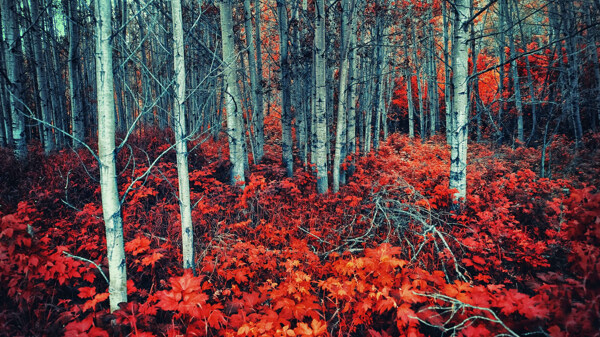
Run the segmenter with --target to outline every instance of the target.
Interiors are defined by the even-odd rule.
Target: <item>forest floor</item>
[[[129,301],[111,315],[108,309],[106,249],[99,193],[98,166],[90,152],[64,151],[46,158],[38,146],[32,146],[27,164],[17,164],[8,150],[0,149],[0,336],[58,335],[75,336],[344,336],[599,336],[600,326],[600,134],[588,134],[580,150],[561,137],[552,142],[546,167],[552,178],[540,178],[540,150],[528,148],[493,147],[471,143],[469,151],[468,196],[464,207],[452,204],[453,191],[448,189],[449,150],[441,137],[424,143],[394,134],[378,151],[356,161],[354,172],[338,194],[317,195],[314,176],[298,167],[293,178],[285,178],[277,145],[268,145],[263,163],[251,167],[245,190],[228,185],[227,143],[210,141],[193,145],[189,158],[198,276],[182,271],[175,156],[172,150],[150,168],[150,163],[169,147],[169,135],[157,131],[131,140],[118,156],[120,192],[124,194],[123,212],[127,260]]]

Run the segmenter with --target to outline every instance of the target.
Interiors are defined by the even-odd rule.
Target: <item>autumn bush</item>
[[[314,176],[298,163],[294,178],[286,178],[276,146],[269,146],[264,162],[251,168],[244,191],[228,185],[227,147],[224,142],[200,138],[190,144],[190,176],[198,267],[196,275],[181,270],[180,231],[177,199],[177,174],[172,151],[163,155],[172,140],[169,132],[157,131],[132,137],[118,156],[125,228],[129,302],[113,313],[108,311],[104,229],[99,201],[98,167],[89,151],[63,152],[47,158],[32,156],[24,167],[13,163],[9,152],[1,150],[0,219],[0,335],[127,336],[392,336],[593,335],[599,330],[600,276],[600,194],[594,185],[598,167],[588,164],[575,169],[558,160],[567,154],[553,154],[553,179],[538,177],[540,150],[527,148],[493,148],[480,144],[471,146],[466,205],[455,205],[448,186],[449,150],[442,139],[422,143],[394,133],[377,153],[357,159],[354,174],[337,194],[316,195]],[[597,158],[598,135],[590,134],[581,149],[567,148],[572,158]]]

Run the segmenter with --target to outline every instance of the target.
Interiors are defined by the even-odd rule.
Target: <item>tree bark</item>
[[[327,91],[325,77],[326,66],[325,65],[325,53],[326,49],[325,42],[325,11],[324,0],[316,0],[315,31],[314,44],[315,42],[315,88],[316,92],[315,103],[315,138],[313,139],[315,146],[315,160],[317,172],[317,193],[322,194],[327,193],[328,189],[327,162],[326,144],[327,140],[326,126],[326,101]]]
[[[51,126],[52,124],[52,119],[51,108],[49,100],[48,87],[46,76],[46,69],[44,59],[42,53],[43,45],[42,47],[41,31],[43,28],[41,24],[41,19],[39,19],[39,0],[35,0],[30,2],[31,14],[32,20],[37,20],[36,26],[33,31],[33,39],[34,59],[36,71],[36,79],[37,83],[41,114],[44,125],[42,126],[44,151],[47,156],[49,154],[54,150],[55,146],[53,131]]]
[[[416,75],[417,89],[419,117],[420,129],[419,127],[420,133],[421,141],[425,142],[427,136],[426,119],[425,113],[423,105],[423,93],[421,80],[420,67],[418,63],[419,58],[418,57],[417,50],[418,46],[416,32],[416,27],[412,26],[412,32],[413,40],[415,44],[413,47],[413,58],[415,63],[416,71]]]
[[[335,151],[333,165],[332,192],[335,193],[339,192],[340,182],[344,180],[340,167],[342,162],[345,157],[347,140],[346,138],[347,134],[346,131],[347,123],[346,119],[348,79],[349,65],[349,44],[351,25],[353,19],[354,1],[348,0],[342,0],[342,7],[341,40],[340,57],[339,84],[336,133],[335,144]]]
[[[1,146],[7,147],[12,147],[13,143],[12,138],[12,134],[10,118],[10,113],[11,113],[7,89],[5,81],[5,77],[0,76],[0,111],[3,113],[0,116],[0,137],[2,140]],[[0,45],[3,49],[5,47],[2,27],[4,23],[2,19],[0,18]],[[5,67],[4,53],[0,51],[0,67]],[[1,18],[2,13],[0,13]]]
[[[516,52],[516,47],[514,41],[514,29],[511,10],[509,10],[507,0],[501,0],[500,3],[504,10],[504,15],[508,26],[509,54],[512,61],[510,62],[511,76],[513,81],[514,99],[517,112],[517,139],[519,144],[523,144],[524,142],[523,108],[521,94],[519,76],[517,67]]]
[[[281,73],[281,95],[282,99],[281,112],[282,144],[282,163],[285,168],[287,177],[293,177],[293,171],[292,136],[292,117],[290,95],[290,84],[291,86],[288,46],[288,18],[286,0],[277,0],[277,10],[279,22],[280,61]]]
[[[453,82],[454,94],[452,103],[453,109],[452,113],[455,124],[452,131],[451,148],[450,188],[458,190],[454,195],[454,199],[457,201],[466,197],[467,152],[468,130],[468,31],[468,27],[470,0],[457,0],[455,3],[455,23],[456,27],[455,31],[456,35],[454,39],[455,57],[453,64]]]
[[[231,166],[231,185],[238,185],[243,189],[245,182],[244,165],[245,161],[243,128],[241,102],[241,95],[239,91],[236,69],[237,71],[236,57],[232,17],[232,0],[222,0],[220,3],[220,13],[222,42],[223,64],[224,79],[226,84],[225,98],[227,114],[227,129]]]
[[[186,75],[184,51],[183,20],[180,0],[172,0],[173,36],[174,70],[175,80],[174,85],[175,97],[173,110],[174,112],[174,129],[176,145],[179,195],[179,201],[181,221],[183,260],[183,268],[195,270],[193,230],[191,211],[190,192],[188,166],[188,158],[185,105],[186,97]]]
[[[265,142],[264,133],[264,109],[263,86],[262,48],[261,31],[261,16],[260,1],[256,0],[255,5],[255,23],[256,57],[257,85],[256,91],[257,99],[257,109],[255,113],[255,121],[254,125],[255,129],[254,131],[256,139],[256,146],[259,151],[260,157],[264,156],[264,146]]]
[[[376,98],[376,102],[374,111],[375,113],[375,125],[373,137],[373,146],[375,150],[379,150],[380,144],[380,136],[382,127],[381,125],[384,121],[385,107],[384,95],[385,89],[385,81],[386,75],[383,73],[388,69],[387,54],[387,49],[384,41],[386,40],[389,31],[384,22],[383,21],[383,16],[379,19],[381,22],[378,30],[377,49],[377,57],[378,61],[377,70]]]
[[[245,26],[245,31],[250,81],[251,87],[251,91],[250,95],[252,108],[252,135],[254,138],[254,149],[253,160],[254,164],[259,164],[264,155],[264,134],[260,135],[262,130],[258,125],[259,113],[262,115],[263,104],[262,99],[262,95],[259,90],[260,85],[259,76],[263,75],[257,73],[257,55],[253,33],[252,14],[250,0],[244,0]],[[259,21],[260,9],[255,7],[256,17],[257,22]],[[257,39],[257,44],[260,44],[260,40]],[[258,32],[255,34],[258,36]]]
[[[348,75],[349,79],[347,96],[348,100],[347,105],[348,114],[347,119],[347,133],[346,137],[347,143],[347,153],[352,156],[352,162],[348,164],[347,176],[351,176],[354,171],[354,166],[355,156],[357,152],[356,131],[356,112],[358,76],[357,43],[357,21],[356,17],[358,2],[353,0],[353,7],[352,18],[350,26],[348,50]]]
[[[95,4],[96,22],[96,69],[98,116],[98,141],[100,173],[101,197],[106,233],[107,251],[110,283],[109,288],[110,295],[109,299],[111,312],[119,309],[118,303],[127,302],[127,284],[126,265],[124,248],[123,227],[117,183],[115,138],[115,126],[116,122],[114,106],[113,71],[113,63],[111,41],[112,30],[111,25],[111,0],[96,0]]]
[[[444,0],[441,5],[442,7],[443,37],[444,49],[443,53],[444,61],[444,70],[445,74],[444,87],[445,111],[446,117],[446,138],[448,144],[450,144],[451,137],[452,123],[451,115],[452,111],[452,104],[450,74],[451,67],[450,66],[448,23],[448,15],[447,4]]]
[[[74,22],[77,11],[77,1],[73,0],[68,0],[68,9],[69,49],[68,63],[69,81],[69,87],[71,110],[71,118],[72,134],[73,138],[72,143],[74,149],[80,148],[85,137],[84,122],[85,117],[82,107],[82,99],[81,92],[82,84],[80,80],[80,58],[78,50],[79,42],[79,29],[78,24]]]

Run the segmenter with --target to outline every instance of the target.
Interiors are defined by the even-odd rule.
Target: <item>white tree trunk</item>
[[[173,37],[175,88],[175,97],[173,109],[174,113],[174,130],[176,143],[179,199],[182,237],[183,265],[183,269],[195,269],[194,252],[193,227],[192,223],[189,180],[188,165],[188,158],[186,123],[185,105],[186,95],[186,77],[184,51],[183,20],[180,0],[172,0]]]
[[[444,71],[445,75],[444,80],[444,93],[445,105],[446,127],[446,140],[449,145],[451,139],[452,121],[451,117],[452,109],[452,104],[450,74],[450,58],[449,51],[448,16],[447,5],[444,0],[441,5],[442,6],[443,38],[444,49],[443,53],[444,59]]]
[[[264,155],[264,135],[261,127],[259,127],[259,114],[262,115],[263,104],[262,99],[262,94],[260,94],[260,83],[259,78],[262,78],[262,74],[257,74],[257,49],[255,45],[252,22],[252,12],[250,4],[250,0],[244,0],[245,24],[245,32],[247,47],[249,72],[251,85],[251,92],[252,116],[253,134],[255,146],[253,160],[255,164],[259,163]],[[259,8],[256,8],[257,26],[259,27],[259,20],[260,12]],[[261,43],[257,38],[257,44]]]
[[[468,30],[467,24],[469,17],[470,0],[458,0],[455,4],[455,22],[456,28],[453,48],[456,48],[453,66],[453,77],[452,81],[454,90],[452,117],[455,122],[451,134],[451,157],[450,180],[450,188],[458,190],[454,196],[455,201],[466,197],[467,152],[468,128]]]
[[[326,68],[325,61],[325,11],[324,0],[316,0],[315,31],[315,62],[315,88],[316,92],[315,103],[315,137],[313,140],[315,148],[315,160],[317,172],[317,193],[322,194],[327,193],[328,189],[327,160],[326,142],[328,136],[326,132],[327,127],[326,118],[326,101],[327,91],[325,77],[325,72]]]
[[[389,31],[389,27],[380,27],[380,29],[378,40],[378,69],[377,73],[378,79],[376,93],[377,93],[376,102],[376,107],[375,111],[376,117],[373,138],[373,146],[375,150],[378,150],[380,146],[380,136],[382,127],[382,123],[387,123],[384,95],[385,91],[385,81],[386,77],[385,73],[388,69],[388,55],[386,46],[387,38]],[[381,26],[385,26],[384,21]]]
[[[346,119],[348,79],[349,68],[349,44],[351,27],[351,23],[353,19],[353,11],[354,5],[351,0],[342,0],[341,46],[340,58],[338,103],[337,114],[336,136],[335,141],[335,151],[333,163],[333,169],[332,190],[335,194],[339,191],[340,181],[343,180],[343,174],[340,170],[340,166],[346,155],[347,133],[347,123]]]
[[[109,298],[111,311],[118,310],[120,302],[127,302],[127,284],[126,265],[124,248],[123,227],[117,183],[115,139],[115,121],[113,78],[113,68],[111,38],[112,33],[111,26],[111,5],[110,0],[96,0],[96,70],[98,117],[98,139],[100,174],[101,196],[106,233],[107,251],[110,283],[109,288],[110,297]]]
[[[412,74],[411,70],[407,70],[405,75],[407,79],[407,107],[408,111],[409,133],[409,138],[414,138],[414,117],[415,111],[413,100],[412,78]]]
[[[244,140],[243,134],[243,130],[241,102],[241,95],[239,91],[236,71],[237,69],[235,48],[234,44],[232,16],[232,0],[222,0],[220,3],[220,14],[222,38],[223,70],[227,89],[224,94],[225,98],[227,114],[227,129],[229,145],[231,167],[231,184],[239,184],[243,187],[245,182],[244,169],[245,156],[243,144]]]
[[[347,132],[347,151],[349,155],[355,155],[357,151],[356,132],[356,112],[358,76],[357,43],[357,20],[354,15],[357,10],[358,3],[353,1],[354,8],[349,35],[349,43],[348,47],[349,51],[349,60],[348,65],[349,71],[348,75],[349,79],[348,90],[348,101]],[[349,166],[347,172],[348,176],[352,175],[354,170],[354,156],[353,161]]]
[[[424,142],[427,136],[426,121],[426,117],[423,105],[423,93],[421,77],[421,69],[417,52],[418,45],[417,43],[416,28],[413,24],[412,30],[412,34],[414,43],[413,50],[413,58],[415,63],[416,75],[417,91],[418,107],[419,113],[420,133],[421,141]]]

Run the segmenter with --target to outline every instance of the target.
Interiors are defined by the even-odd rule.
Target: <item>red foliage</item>
[[[285,178],[276,152],[268,152],[264,164],[253,167],[245,191],[227,185],[227,161],[220,142],[208,142],[196,147],[189,157],[196,244],[199,250],[197,276],[180,269],[176,168],[169,154],[149,169],[143,149],[153,149],[147,156],[158,157],[164,135],[133,140],[130,153],[119,157],[121,191],[128,190],[123,207],[130,301],[113,313],[108,312],[104,234],[96,182],[97,166],[89,155],[62,153],[41,162],[44,179],[36,177],[33,167],[9,168],[0,175],[17,179],[0,198],[0,275],[0,330],[10,334],[88,336],[157,336],[161,335],[236,336],[426,336],[452,332],[462,336],[481,336],[541,331],[555,336],[592,335],[599,329],[600,277],[600,193],[583,180],[595,175],[598,167],[583,165],[576,170],[557,156],[553,164],[556,180],[537,177],[539,150],[502,148],[494,152],[480,144],[470,147],[469,198],[458,214],[448,187],[449,153],[443,142],[420,144],[395,134],[379,152],[358,160],[354,175],[338,194],[316,195],[313,175],[299,169],[293,178]],[[589,136],[580,154],[569,150],[563,155],[597,157],[593,147],[599,136]],[[128,166],[129,154],[135,158],[136,167]],[[558,146],[551,151],[566,151]]]

